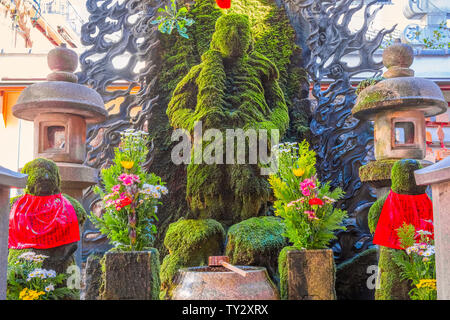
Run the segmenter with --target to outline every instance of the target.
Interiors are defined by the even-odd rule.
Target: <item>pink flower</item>
[[[305,179],[304,181],[300,183],[301,190],[302,189],[310,188],[312,189],[316,188],[316,186],[314,180],[310,179]]]
[[[303,212],[308,215],[308,219],[312,220],[317,219],[319,219],[316,216],[314,211],[307,211],[309,210]]]
[[[111,190],[114,192],[119,192],[121,187],[121,185],[119,184],[116,185],[111,188]]]
[[[128,174],[124,173],[120,175],[118,179],[123,183],[123,185],[127,186],[131,185],[136,182],[137,183],[141,182],[140,181],[139,176],[132,174]]]
[[[303,195],[308,197],[309,196],[311,195],[310,189],[315,189],[316,187],[315,183],[313,179],[304,179],[300,184],[300,188],[302,192]]]
[[[298,199],[293,201],[292,201],[287,204],[287,207],[291,207],[295,205],[295,204],[299,202],[303,203],[304,201],[304,199]]]

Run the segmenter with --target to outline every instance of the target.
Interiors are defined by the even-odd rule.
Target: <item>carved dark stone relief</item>
[[[116,113],[111,113],[105,122],[97,125],[89,126],[87,133],[87,153],[85,164],[100,170],[110,165],[114,154],[114,149],[120,141],[120,131],[131,128],[147,131],[152,109],[159,97],[148,95],[152,90],[157,78],[159,65],[157,52],[159,47],[158,32],[155,26],[149,22],[157,15],[158,8],[164,5],[164,1],[154,0],[125,0],[121,1],[105,0],[88,0],[86,4],[89,14],[89,20],[82,28],[82,44],[89,47],[80,57],[81,71],[78,75],[79,83],[88,85],[94,89],[102,96],[105,103],[118,99],[114,106],[107,110],[118,109]],[[82,244],[83,248],[82,257],[84,262],[92,252],[103,252],[110,248],[107,238],[99,233],[89,221],[85,225],[82,236]],[[87,210],[92,211],[98,210],[97,206],[98,198],[90,187],[85,193],[83,199],[83,204]],[[128,88],[124,90],[112,90],[107,88],[115,83],[129,83]],[[152,153],[153,145],[149,145],[150,152],[147,161],[144,166],[148,167],[152,160]]]
[[[376,198],[370,187],[359,180],[359,167],[373,158],[373,125],[368,122],[362,122],[352,117],[351,110],[356,100],[355,90],[351,85],[350,79],[356,75],[369,72],[375,76],[381,74],[382,62],[375,62],[373,58],[374,51],[379,48],[385,35],[393,31],[395,26],[389,30],[384,29],[368,40],[366,33],[370,24],[382,6],[375,7],[377,1],[373,1],[365,6],[362,0],[356,7],[353,0],[285,0],[290,9],[303,17],[309,24],[309,36],[306,41],[310,54],[306,68],[313,83],[312,93],[318,104],[312,111],[312,120],[310,126],[314,139],[313,145],[318,157],[317,169],[320,180],[330,181],[333,187],[341,186],[346,193],[344,199],[336,205],[348,211],[350,217],[346,222],[348,231],[337,233],[338,238],[332,245],[337,263],[348,259],[372,245],[372,238],[367,227],[367,212]],[[363,25],[356,31],[350,31],[349,24],[353,16],[362,9],[364,14]],[[359,64],[350,67],[342,58],[351,53],[357,53],[360,58]],[[322,89],[323,80],[330,78],[331,82],[327,89]]]

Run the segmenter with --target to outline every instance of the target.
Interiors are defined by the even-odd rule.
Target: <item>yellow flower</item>
[[[305,169],[301,168],[294,168],[293,171],[294,175],[298,177],[300,177],[305,173]]]
[[[436,290],[436,279],[421,279],[419,283],[415,286],[420,289],[421,288],[428,288],[434,290]]]
[[[19,299],[24,300],[38,300],[40,296],[45,294],[45,292],[41,291],[40,292],[33,290],[27,289],[29,288],[25,288],[20,292],[19,297]]]
[[[126,169],[130,169],[134,166],[134,162],[132,161],[121,161],[122,168],[123,166]]]
[[[21,299],[25,296],[27,295],[27,290],[29,289],[25,288],[19,293],[19,298]]]

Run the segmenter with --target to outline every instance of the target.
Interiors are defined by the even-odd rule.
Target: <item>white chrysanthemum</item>
[[[53,291],[55,288],[53,284],[51,284],[45,287],[45,291],[48,292]]]

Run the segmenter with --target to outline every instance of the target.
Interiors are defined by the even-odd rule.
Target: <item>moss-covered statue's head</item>
[[[28,174],[28,179],[26,188],[25,192],[32,195],[39,196],[47,196],[60,193],[60,177],[58,168],[54,162],[50,160],[42,158],[38,158],[34,160],[27,163],[23,168],[22,173]]]
[[[422,168],[422,165],[417,160],[407,159],[403,159],[405,160],[400,160],[395,163],[392,168],[391,175],[392,184],[391,188],[395,193],[412,195],[421,194],[425,193],[426,186],[417,186],[414,175],[414,171]]]
[[[221,52],[224,58],[242,57],[249,49],[251,44],[251,31],[248,16],[233,13],[224,15],[217,20],[210,48]]]

